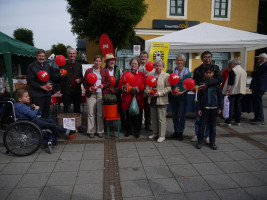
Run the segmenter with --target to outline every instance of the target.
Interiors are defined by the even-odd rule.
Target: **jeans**
[[[171,104],[173,119],[174,131],[177,133],[182,133],[184,132],[185,124],[186,105],[187,103],[187,94],[183,95],[177,96],[171,96],[170,102]]]
[[[264,121],[263,105],[262,100],[262,96],[264,95],[265,91],[257,90],[252,90],[252,99],[254,114],[254,120],[259,121]]]
[[[241,94],[237,94],[235,95],[229,95],[230,108],[229,109],[229,119],[228,117],[225,121],[225,123],[230,124],[231,124],[232,116],[233,118],[233,112],[235,115],[235,121],[236,123],[240,123],[241,115],[241,99],[242,95]]]
[[[200,118],[199,128],[198,141],[202,143],[203,143],[204,139],[204,133],[206,127],[206,130],[208,126],[209,132],[209,140],[211,144],[214,143],[215,143],[216,131],[217,112],[217,109],[203,109],[202,111],[202,115]]]
[[[200,116],[198,114],[197,109],[195,109],[196,120],[195,125],[195,132],[196,136],[198,136],[200,127]],[[209,126],[210,125],[206,124],[205,135],[205,137],[209,137],[209,133],[210,131]]]
[[[74,112],[75,113],[80,113],[81,94],[81,91],[75,91],[73,92],[69,95],[62,94],[62,99],[64,106],[64,113],[70,113],[70,107],[72,102],[73,102]]]

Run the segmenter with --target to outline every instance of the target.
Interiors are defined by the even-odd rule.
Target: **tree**
[[[127,47],[134,40],[135,36],[134,27],[139,23],[146,12],[148,6],[145,2],[145,0],[78,0],[67,0],[68,4],[67,9],[71,16],[72,32],[82,36],[86,36],[92,41],[98,40],[102,33],[107,33],[109,36],[113,44],[114,48],[120,48]]]
[[[19,28],[15,30],[14,30],[13,34],[14,38],[18,40],[28,44],[34,46],[33,37],[33,32],[31,30],[23,28]]]
[[[66,57],[67,57],[67,48],[64,44],[60,43],[59,42],[56,46],[55,44],[53,45],[52,46],[51,52],[55,54],[56,55],[62,55]]]

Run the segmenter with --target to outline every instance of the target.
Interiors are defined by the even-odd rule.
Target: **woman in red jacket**
[[[87,135],[88,133],[90,138],[94,138],[95,133],[97,133],[98,137],[102,138],[104,133],[104,125],[103,106],[102,95],[108,94],[107,93],[107,89],[110,85],[110,78],[109,73],[106,69],[101,67],[101,56],[98,55],[94,57],[94,66],[91,68],[86,70],[83,81],[83,85],[86,90],[85,94],[87,103],[88,114],[87,125],[88,123],[87,133]],[[97,75],[97,80],[96,84],[90,84],[87,80],[87,76],[89,73],[93,73]],[[97,86],[97,89],[93,87]]]
[[[144,107],[143,94],[145,86],[145,76],[143,72],[138,71],[140,64],[139,60],[136,58],[134,58],[130,60],[131,71],[127,72],[124,73],[121,78],[119,82],[119,88],[123,91],[122,96],[122,109],[125,110],[126,116],[127,132],[124,136],[128,137],[132,134],[133,135],[137,138],[140,136],[140,132],[142,123],[142,116]],[[139,115],[131,116],[129,113],[129,108],[134,95],[136,95],[136,97],[138,104],[140,112]],[[128,83],[125,82],[125,77],[128,73],[132,73],[134,76],[134,81],[131,86],[133,88],[129,91],[128,87]]]

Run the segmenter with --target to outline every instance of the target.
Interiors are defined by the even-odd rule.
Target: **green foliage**
[[[83,36],[87,36],[91,41],[98,40],[101,34],[105,33],[109,35],[113,44],[114,48],[121,48],[126,47],[134,40],[135,36],[134,27],[139,23],[146,12],[148,6],[145,2],[145,0],[78,0],[67,0],[68,4],[67,9],[71,16],[72,32]]]
[[[59,42],[56,46],[55,44],[53,45],[52,46],[51,52],[55,54],[56,55],[62,55],[66,57],[67,57],[67,48],[64,44],[60,43]]]
[[[103,98],[103,104],[106,105],[112,105],[117,103],[117,99],[116,95],[112,94],[109,93],[109,94],[104,95]]]
[[[30,45],[34,46],[33,37],[33,32],[30,30],[23,28],[19,28],[15,30],[14,29],[13,35],[15,39],[21,41]]]

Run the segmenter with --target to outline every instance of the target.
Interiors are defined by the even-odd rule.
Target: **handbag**
[[[131,102],[129,110],[129,114],[132,115],[139,115],[139,109],[138,104],[136,99],[136,95],[135,94]]]
[[[225,95],[224,99],[224,103],[223,114],[222,114],[225,119],[229,118],[229,114],[230,102],[227,95],[226,97]]]

